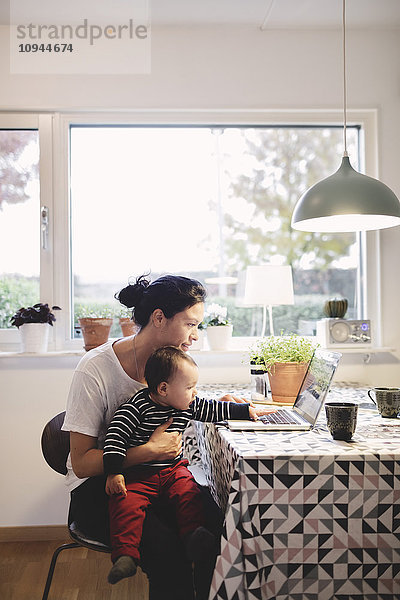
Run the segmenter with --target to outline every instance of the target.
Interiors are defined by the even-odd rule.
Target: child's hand
[[[272,407],[262,406],[264,407],[256,407],[249,405],[249,415],[251,420],[257,421],[259,416],[260,416],[272,413],[276,411],[276,409]]]
[[[108,476],[106,482],[105,490],[108,495],[118,494],[122,493],[126,498],[127,494],[127,489],[126,489],[124,476],[120,474],[114,474]]]

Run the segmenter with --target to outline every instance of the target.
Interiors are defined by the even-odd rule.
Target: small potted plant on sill
[[[131,336],[137,333],[139,329],[139,327],[133,319],[132,314],[132,309],[127,308],[123,307],[125,308],[121,308],[118,314],[119,320],[119,325],[120,325],[123,337]]]
[[[115,312],[110,305],[84,304],[75,304],[75,320],[78,321],[84,340],[84,349],[88,351],[107,342],[113,322]]]
[[[259,366],[263,366],[268,374],[272,398],[274,402],[292,404],[296,398],[298,391],[303,380],[310,360],[315,349],[319,345],[310,338],[293,334],[289,336],[271,336],[263,339],[250,349],[250,361]]]
[[[344,318],[348,308],[348,300],[345,298],[332,298],[334,299],[327,300],[324,305],[323,309],[325,314],[327,318],[339,318],[343,319]]]
[[[18,328],[20,333],[21,347],[21,352],[30,353],[43,353],[47,352],[49,332],[49,328],[57,320],[52,310],[62,310],[57,305],[50,308],[48,304],[38,303],[28,308],[22,307],[10,318],[10,323]]]
[[[227,315],[227,308],[217,304],[210,304],[207,309],[204,321],[206,328],[206,333],[209,346],[211,350],[226,350],[229,346],[233,331],[233,327]]]

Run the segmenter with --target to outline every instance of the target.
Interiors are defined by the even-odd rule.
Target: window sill
[[[0,351],[0,359],[3,358],[50,358],[68,356],[82,356],[86,353],[82,350],[71,350],[69,351],[49,351],[45,353],[30,353],[18,352]]]
[[[339,346],[333,346],[327,349],[328,350],[335,351],[339,352],[343,354],[368,354],[385,353],[389,353],[396,352],[396,348],[386,347],[381,347],[363,346],[349,347],[347,346],[345,347],[337,345]]]
[[[29,353],[6,351],[0,351],[0,358],[50,358],[67,356],[83,356],[87,353],[82,349],[78,349],[74,350],[50,351],[43,353]],[[337,351],[343,354],[365,354],[388,353],[396,352],[396,349],[391,347],[344,347],[337,346],[327,349],[333,351]],[[244,348],[234,348],[223,350],[214,350],[204,349],[198,350],[194,349],[189,352],[195,357],[204,356],[241,355],[248,353],[248,348],[242,347]]]

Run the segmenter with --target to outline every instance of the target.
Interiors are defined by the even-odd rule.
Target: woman
[[[117,297],[122,304],[133,309],[133,318],[140,327],[138,335],[109,342],[87,353],[76,367],[68,399],[64,429],[70,432],[70,463],[68,467],[67,482],[71,491],[70,521],[81,520],[87,527],[87,533],[99,531],[108,521],[106,499],[104,488],[102,448],[108,425],[117,407],[146,385],[144,371],[147,359],[155,349],[168,345],[176,346],[186,352],[198,337],[198,326],[203,320],[206,291],[199,282],[183,277],[166,275],[150,283],[142,276],[122,290]],[[151,600],[190,600],[194,599],[192,568],[185,557],[170,517],[159,508],[149,512],[146,518],[141,549],[143,570],[148,574]],[[182,442],[180,433],[169,433],[167,424],[157,428],[147,444],[127,450],[126,467],[152,460],[173,458],[180,453]],[[214,562],[211,558],[208,565],[197,565],[195,572],[196,597],[206,599]],[[103,531],[103,539],[108,540],[108,531]],[[215,516],[215,509],[206,512]],[[214,519],[214,530],[219,520]],[[83,484],[81,478],[88,478]]]

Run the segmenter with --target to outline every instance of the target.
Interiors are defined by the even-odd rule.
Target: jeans
[[[158,499],[163,499],[174,511],[180,537],[182,539],[199,527],[205,525],[205,521],[202,497],[199,487],[188,469],[186,460],[182,460],[172,465],[157,469],[139,466],[129,470],[125,475],[125,484],[128,491],[127,495],[113,494],[109,498],[110,534],[112,550],[111,558],[113,563],[121,556],[131,556],[138,565],[140,561],[139,548],[143,532],[143,524],[148,508]]]
[[[141,561],[140,566],[149,579],[149,600],[207,600],[216,557],[212,556],[206,561],[192,565],[185,555],[183,547],[178,535],[175,517],[170,508],[163,503],[157,501],[147,510],[140,547]],[[108,497],[105,491],[105,477],[94,477],[85,481],[71,492],[71,498],[68,521],[70,523],[74,521],[79,525],[79,530],[109,545]],[[222,516],[208,489],[200,487],[205,508],[206,525],[219,540],[222,524]]]

